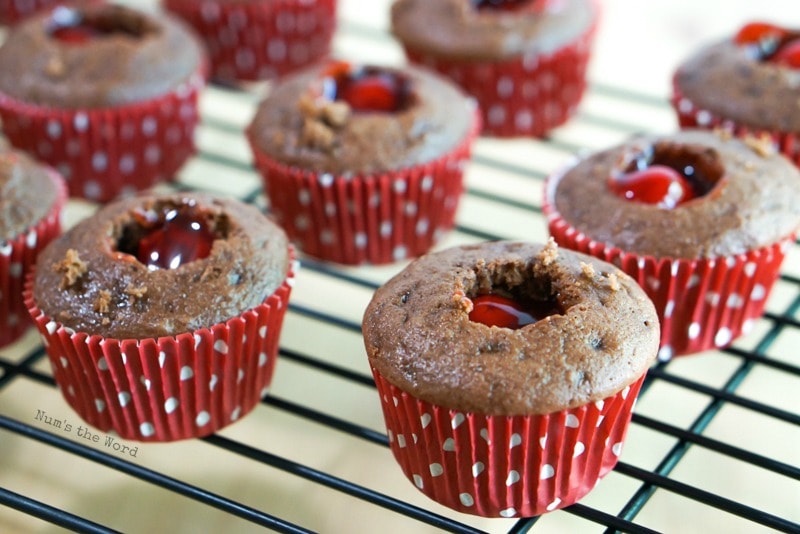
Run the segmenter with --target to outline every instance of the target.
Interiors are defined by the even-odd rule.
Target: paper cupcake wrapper
[[[185,20],[196,30],[206,45],[212,63],[212,77],[227,80],[254,80],[273,79],[327,57],[336,25],[336,0],[318,0],[311,2],[296,0],[267,0],[251,2],[236,2],[184,0],[165,0],[164,6]]]
[[[402,43],[407,58],[412,62],[434,70],[449,78],[477,100],[483,115],[483,135],[502,137],[515,137],[519,136],[542,137],[554,128],[566,122],[574,115],[586,89],[586,73],[596,29],[596,23],[574,41],[551,53],[524,55],[517,59],[504,61],[461,61],[438,57],[415,49],[406,43]]]
[[[794,241],[794,235],[788,236],[777,243],[734,256],[701,259],[659,258],[631,253],[593,240],[567,223],[551,204],[546,203],[544,209],[550,234],[560,246],[592,255],[615,265],[636,280],[653,302],[660,320],[661,336],[659,359],[665,361],[674,357],[727,346],[740,336],[750,331],[758,318],[762,316],[767,298],[778,276],[785,254]]]
[[[67,402],[87,423],[104,432],[113,430],[123,439],[142,441],[171,441],[208,435],[238,420],[249,412],[266,393],[271,381],[278,353],[278,341],[293,284],[296,266],[292,264],[282,285],[261,304],[223,323],[171,337],[118,340],[71,330],[41,312],[32,299],[32,276],[26,283],[26,303],[40,333],[52,367],[54,378]]]
[[[698,106],[688,98],[673,84],[673,94],[671,98],[671,102],[681,128],[700,128],[712,130],[721,129],[729,132],[740,139],[753,138],[770,138],[774,148],[800,167],[800,132],[791,132],[760,128],[754,128],[743,125],[727,117],[723,117],[703,108]]]
[[[28,274],[33,268],[40,251],[61,233],[61,213],[67,199],[67,191],[62,179],[55,171],[48,170],[57,191],[57,196],[48,214],[22,233],[11,239],[0,242],[0,346],[4,346],[16,340],[32,325],[23,296],[24,283]]]
[[[609,472],[618,461],[637,396],[645,375],[615,395],[588,405],[544,415],[498,416],[458,412],[417,399],[388,382],[376,369],[372,370],[381,400],[391,450],[407,478],[428,497],[457,511],[488,517],[530,517],[573,504],[593,489],[599,480]]]
[[[249,134],[257,168],[262,176],[272,213],[294,244],[306,253],[318,258],[343,264],[384,264],[417,256],[426,252],[454,225],[456,213],[463,189],[463,170],[470,157],[472,144],[480,127],[477,112],[472,128],[458,146],[449,153],[428,163],[380,175],[344,177],[326,173],[318,174],[282,164],[255,147]]]
[[[172,179],[174,174],[194,152],[194,130],[199,121],[198,106],[198,94],[205,84],[204,67],[171,92],[155,99],[109,108],[72,110],[51,108],[27,103],[0,93],[0,111],[4,132],[12,144],[56,168],[66,179],[70,195],[95,201],[106,202],[120,195],[148,188],[159,181]]]

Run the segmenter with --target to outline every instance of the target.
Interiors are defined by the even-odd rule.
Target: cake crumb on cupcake
[[[75,285],[81,277],[87,273],[88,269],[87,264],[81,260],[79,253],[74,249],[68,249],[65,254],[64,259],[54,264],[53,267],[55,271],[63,273],[63,277],[60,284],[61,289],[69,288]]]

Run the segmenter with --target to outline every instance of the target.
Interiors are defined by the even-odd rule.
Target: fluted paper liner
[[[125,439],[141,441],[171,441],[208,435],[238,420],[253,409],[270,385],[278,353],[278,341],[294,280],[295,268],[292,252],[292,262],[284,282],[259,305],[228,321],[195,331],[158,339],[120,340],[70,330],[41,312],[32,298],[32,276],[26,283],[26,303],[40,333],[52,367],[54,377],[68,403],[86,422],[103,431],[112,430]]]
[[[593,489],[599,480],[609,472],[618,461],[634,406],[644,375],[615,395],[590,404],[545,415],[503,416],[457,412],[416,398],[389,383],[376,369],[372,370],[381,400],[391,450],[407,478],[424,494],[441,504],[461,512],[488,517],[528,517],[559,509],[576,502]]]
[[[441,57],[416,49],[409,43],[401,43],[409,61],[432,69],[449,78],[477,100],[482,111],[483,125],[482,135],[501,137],[542,137],[554,128],[566,122],[574,115],[586,89],[586,74],[597,26],[595,21],[587,30],[573,41],[556,50],[546,53],[533,52],[514,59],[500,61],[460,60]],[[599,3],[595,2],[595,9],[600,9]]]
[[[164,5],[167,9],[180,16],[193,27],[205,43],[212,64],[212,77],[227,80],[258,80],[273,79],[311,64],[328,56],[336,24],[336,0],[316,0],[312,2],[297,0],[266,0],[250,2],[239,2],[183,0],[165,0]]]
[[[653,302],[660,321],[661,331],[659,359],[666,361],[674,357],[727,346],[740,336],[747,333],[763,313],[767,298],[779,274],[780,267],[787,251],[794,240],[793,234],[776,243],[733,256],[712,258],[688,259],[639,255],[593,240],[570,225],[546,199],[544,209],[550,234],[560,246],[594,256],[615,265],[636,280]]]
[[[199,120],[198,95],[205,84],[205,66],[171,92],[150,100],[113,107],[92,109],[61,109],[30,104],[0,92],[0,115],[5,133],[12,145],[27,152],[57,169],[67,181],[70,195],[104,203],[120,195],[146,189],[160,181],[171,180],[174,174],[195,151],[194,132]]]
[[[51,241],[61,233],[61,213],[67,198],[66,188],[62,179],[53,170],[47,170],[57,190],[57,196],[48,213],[24,232],[10,239],[0,241],[0,346],[6,345],[16,340],[32,325],[23,296],[24,283],[28,274],[34,266],[39,252]]]
[[[477,112],[472,128],[461,142],[450,152],[430,162],[383,174],[348,177],[309,171],[279,163],[259,149],[252,141],[252,134],[248,134],[257,168],[262,176],[271,211],[295,245],[309,255],[344,264],[384,264],[418,256],[428,251],[455,223],[455,216],[463,189],[464,166],[470,157],[472,144],[480,127]]]
[[[800,132],[794,131],[783,131],[778,129],[758,128],[749,127],[739,123],[729,117],[721,116],[699,106],[681,92],[673,81],[673,94],[670,100],[681,128],[698,128],[712,130],[719,129],[727,131],[739,138],[744,139],[751,138],[770,139],[775,150],[781,153],[800,167]]]

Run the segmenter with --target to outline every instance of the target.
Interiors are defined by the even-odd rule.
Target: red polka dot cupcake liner
[[[57,190],[57,197],[48,214],[21,234],[4,241],[0,240],[0,346],[4,346],[18,339],[32,325],[23,296],[25,279],[34,267],[39,253],[48,243],[61,234],[61,213],[66,201],[67,193],[63,180],[58,174],[50,169],[49,174]]]
[[[223,323],[171,337],[118,340],[70,330],[41,312],[32,298],[32,277],[26,283],[26,303],[40,333],[52,367],[54,378],[67,402],[85,422],[102,431],[112,431],[127,440],[164,442],[205,436],[235,422],[250,412],[265,394],[271,382],[278,354],[278,341],[294,280],[296,265],[292,264],[282,285],[259,305]]]
[[[738,123],[730,118],[720,116],[697,105],[681,93],[673,83],[673,94],[670,100],[681,128],[700,128],[712,130],[724,130],[741,139],[755,138],[760,139],[770,139],[774,148],[800,167],[800,132],[781,131],[769,129],[749,127]]]
[[[458,412],[415,398],[390,383],[373,368],[373,373],[380,397],[391,450],[407,478],[428,497],[457,511],[487,517],[529,517],[569,506],[585,496],[617,464],[636,399],[645,375],[613,396],[579,407],[543,415],[501,416]]]
[[[663,361],[680,356],[728,346],[737,338],[749,332],[763,313],[767,298],[779,274],[780,268],[787,251],[794,242],[794,234],[777,243],[734,256],[701,259],[659,258],[631,253],[591,239],[568,224],[548,202],[543,209],[548,221],[549,232],[560,246],[594,256],[613,264],[636,280],[653,302],[659,317],[661,328],[661,339],[658,357]]]
[[[480,126],[477,112],[472,129],[456,148],[449,153],[431,162],[384,174],[347,177],[324,173],[319,174],[280,163],[259,150],[251,141],[256,167],[262,175],[272,214],[295,245],[306,253],[321,259],[344,264],[385,264],[418,256],[428,251],[455,223],[455,216],[463,189],[463,171],[471,153],[471,148]]]
[[[27,103],[0,93],[0,111],[4,132],[13,146],[26,151],[57,169],[67,181],[70,196],[105,202],[119,196],[148,188],[158,182],[172,179],[174,174],[194,152],[194,131],[199,121],[198,106],[198,95],[205,84],[204,72],[197,72],[173,91],[163,96],[147,101],[109,108],[89,109],[56,109]]]
[[[518,59],[506,61],[460,61],[437,57],[403,45],[406,55],[411,62],[430,68],[449,78],[477,100],[483,115],[483,135],[501,137],[543,137],[552,129],[565,123],[574,115],[587,87],[586,73],[591,54],[596,27],[596,23],[573,42],[551,53],[524,55]]]
[[[336,27],[336,0],[268,0],[244,2],[229,2],[214,0],[164,0],[164,6],[190,24],[205,42],[211,61],[213,78],[228,80],[256,80],[273,79],[327,57],[330,52],[332,38]]]

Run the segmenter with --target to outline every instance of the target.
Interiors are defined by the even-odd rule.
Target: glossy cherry
[[[469,315],[469,319],[474,322],[478,322],[490,326],[494,326],[512,329],[518,329],[538,321],[548,316],[560,313],[556,304],[552,302],[535,302],[530,306],[524,306],[515,300],[510,298],[495,294],[487,294],[472,298],[473,308]]]
[[[186,206],[175,209],[171,209],[165,213],[164,219],[146,231],[139,241],[136,252],[137,259],[151,270],[162,269],[175,269],[184,264],[207,257],[210,252],[215,236],[207,221]]]
[[[739,45],[756,44],[760,44],[768,40],[781,41],[788,33],[786,30],[774,24],[763,22],[753,22],[745,25],[740,29],[734,37],[734,42]]]
[[[800,69],[800,38],[796,38],[779,47],[775,54],[770,57],[771,62],[797,69]]]
[[[628,200],[658,205],[663,208],[672,209],[696,196],[693,188],[686,177],[671,167],[664,165],[652,165],[641,170],[635,170],[609,179],[609,186],[614,193]]]
[[[57,40],[67,44],[81,45],[90,42],[103,33],[91,26],[79,24],[81,25],[59,27],[53,30],[50,34]]]
[[[354,111],[367,112],[396,112],[405,108],[409,102],[409,81],[400,74],[389,70],[375,67],[363,67],[359,69],[351,69],[349,65],[343,64],[334,64],[329,70],[324,85],[324,93],[327,98],[346,102]]]

